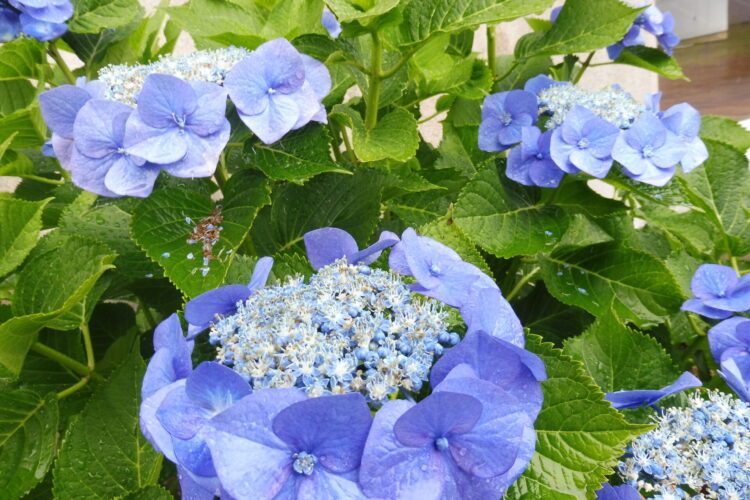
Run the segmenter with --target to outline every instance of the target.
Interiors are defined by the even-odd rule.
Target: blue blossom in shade
[[[51,140],[48,140],[42,145],[41,150],[42,155],[52,158],[56,158],[56,154],[55,154],[53,145]]]
[[[530,79],[525,83],[524,88],[525,91],[535,94],[539,98],[540,94],[542,91],[554,86],[572,86],[571,82],[561,82],[553,79],[546,75],[538,75]],[[539,102],[539,105],[544,105],[544,102]]]
[[[273,259],[269,257],[262,257],[257,261],[248,285],[235,284],[223,286],[200,294],[188,302],[185,307],[185,318],[192,327],[188,337],[192,338],[200,332],[208,328],[211,323],[224,316],[230,316],[236,313],[238,303],[243,302],[251,295],[254,290],[265,286],[273,264]]]
[[[676,166],[685,154],[686,146],[674,133],[667,129],[655,115],[644,114],[627,130],[618,137],[612,150],[612,157],[623,166],[626,174],[638,181],[657,186],[663,186],[671,179],[675,172]]]
[[[467,333],[481,331],[521,347],[525,344],[523,327],[519,319],[508,302],[502,295],[499,289],[495,287],[480,288],[475,285],[471,290],[465,303],[460,309],[461,316],[467,327]]]
[[[682,408],[669,408],[655,420],[656,428],[636,439],[627,448],[625,458],[618,466],[619,475],[631,486],[663,500],[688,498],[696,500],[720,499],[735,500],[750,498],[750,470],[747,466],[750,461],[750,407],[746,403],[716,391],[709,391],[707,401],[697,392],[689,396],[689,406]]]
[[[346,258],[347,262],[354,264],[361,263],[368,265],[377,260],[383,250],[396,244],[399,240],[397,235],[388,231],[382,232],[378,242],[360,251],[356,242],[350,234],[342,229],[331,227],[327,227],[307,232],[303,237],[308,258],[313,268],[317,270],[330,264],[341,258]]]
[[[550,22],[554,24],[559,16],[561,9],[562,11],[562,6],[558,6],[553,8],[550,13]]]
[[[664,31],[663,23],[664,21],[664,15],[660,9],[654,5],[649,5],[636,19],[635,23],[655,35],[661,35]],[[641,1],[638,5],[642,7],[648,4],[648,1]]]
[[[196,475],[206,477],[215,476],[215,472],[203,431],[210,419],[227,409],[244,397],[250,394],[252,390],[244,379],[232,370],[220,364],[212,362],[203,362],[187,378],[185,383],[173,388],[165,397],[155,415],[159,422],[172,438],[172,444],[176,459],[176,463]]]
[[[229,138],[230,125],[225,116],[227,93],[221,86],[207,82],[186,82],[172,76],[154,74],[148,76],[139,95],[137,107],[128,120],[125,135],[125,147],[129,153],[159,165],[170,174],[179,177],[207,177],[213,175],[221,153]]]
[[[659,400],[685,390],[702,386],[702,382],[697,377],[686,371],[673,383],[667,386],[657,390],[626,390],[607,393],[604,399],[610,402],[615,409],[625,409],[638,408],[642,406],[654,406]]]
[[[9,0],[11,5],[29,16],[40,21],[51,23],[63,23],[69,19],[73,14],[74,10],[72,3],[68,0]]]
[[[686,151],[680,161],[681,166],[683,171],[687,173],[700,165],[708,158],[709,154],[705,145],[699,136],[701,124],[701,118],[700,114],[694,107],[687,103],[683,103],[672,106],[667,110],[660,114],[660,119],[667,129],[676,135],[684,144]]]
[[[57,158],[63,168],[70,170],[70,162],[73,151],[74,125],[76,116],[85,103],[91,99],[98,98],[103,98],[104,85],[96,80],[87,83],[85,78],[79,78],[75,85],[62,85],[51,89],[40,94],[39,101],[41,112],[46,124],[52,131],[51,144]]]
[[[446,314],[436,301],[414,298],[406,285],[393,273],[360,265],[349,265],[342,259],[320,269],[306,284],[300,277],[255,291],[246,301],[237,303],[237,313],[213,322],[209,340],[218,346],[218,359],[231,367],[251,383],[254,389],[298,387],[312,396],[360,391],[371,401],[379,403],[400,389],[418,391],[427,379],[433,360],[445,348],[461,340],[446,329]]]
[[[528,186],[557,187],[565,173],[551,159],[550,146],[552,131],[541,132],[537,127],[523,127],[521,144],[510,151],[507,162],[506,175],[512,180]]]
[[[436,299],[453,307],[460,307],[465,304],[472,287],[497,287],[493,280],[474,265],[464,262],[455,251],[431,238],[417,235],[413,228],[407,228],[402,235],[401,241],[393,247],[389,256],[390,269],[405,276],[413,276],[418,283],[411,285],[412,290]]]
[[[505,150],[521,141],[521,131],[523,127],[532,125],[536,122],[538,113],[536,96],[532,93],[522,90],[511,90],[490,95],[485,98],[482,106],[481,117],[481,122],[479,130],[479,148],[485,151],[495,152]]]
[[[626,484],[612,487],[609,483],[605,483],[600,490],[596,491],[596,500],[642,500],[643,498],[636,489],[631,486]]]
[[[719,373],[724,377],[728,384],[743,401],[750,401],[750,319],[742,317],[732,317],[717,324],[708,331],[708,338],[712,356],[720,365]]]
[[[349,394],[307,399],[301,391],[294,389],[268,389],[255,392],[210,421],[206,439],[212,454],[216,470],[224,490],[234,498],[251,498],[255,500],[290,499],[306,500],[365,499],[357,483],[361,455],[372,421],[369,408],[361,394]]]
[[[513,467],[520,448],[527,443],[521,439],[527,427],[532,433],[532,451],[534,440],[532,423],[516,398],[489,382],[463,375],[447,378],[444,385],[435,388],[434,393],[416,404],[405,401],[390,401],[377,413],[363,453],[359,481],[368,496],[386,499],[447,499],[456,498],[469,499],[500,498],[513,479],[504,475]]]
[[[554,130],[551,140],[550,149],[552,158],[559,168],[568,173],[585,172],[595,177],[602,178],[606,176],[612,165],[612,148],[620,133],[618,128],[582,106],[576,105],[567,114],[562,125]]]
[[[712,264],[703,264],[696,271],[691,280],[691,289],[695,297],[684,302],[681,309],[685,311],[690,311],[714,319],[725,319],[731,316],[735,312],[742,312],[750,310],[750,274],[739,277],[734,269],[728,266]]]
[[[149,195],[160,170],[159,166],[147,163],[145,159],[129,154],[124,147],[125,125],[134,110],[128,106],[118,102],[100,99],[93,99],[86,102],[77,114],[74,124],[74,146],[69,165],[74,184],[82,188],[100,195],[111,197],[125,195],[144,197]]]
[[[680,44],[681,39],[674,33],[675,20],[671,12],[666,12],[663,16],[663,20],[661,25],[662,29],[662,33],[657,35],[657,40],[666,53],[671,56],[673,53],[673,48]]]
[[[63,35],[67,30],[67,25],[64,23],[58,23],[43,21],[31,16],[23,11],[20,15],[21,28],[24,33],[42,42],[53,40]]]
[[[661,118],[662,114],[660,110],[660,104],[663,92],[655,92],[657,93],[647,94],[644,99],[644,104],[646,111],[651,113],[660,118]]]
[[[7,42],[13,40],[19,36],[21,29],[19,15],[12,10],[0,7],[0,42]]]
[[[624,47],[645,45],[645,40],[642,35],[640,25],[634,24],[625,35],[621,41],[607,47],[608,57],[613,60],[617,59],[621,54]]]
[[[320,101],[330,90],[331,82],[329,73],[323,64],[308,56],[302,55],[286,39],[276,39],[262,44],[246,58],[234,66],[226,77],[224,84],[243,121],[264,143],[269,144],[278,140],[291,130],[300,128],[312,120],[326,122],[325,110]]]
[[[328,9],[324,9],[321,20],[322,24],[326,29],[329,35],[333,38],[337,38],[342,32],[342,28],[335,15]]]
[[[430,374],[431,387],[437,387],[457,365],[467,364],[480,379],[488,381],[517,398],[530,418],[535,419],[541,408],[543,398],[539,382],[546,379],[546,371],[542,360],[532,353],[518,346],[481,331],[477,331],[467,334],[457,346],[446,350],[441,358],[434,365]]]

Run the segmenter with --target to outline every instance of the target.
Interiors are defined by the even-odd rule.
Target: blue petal
[[[497,152],[505,150],[509,147],[500,143],[499,138],[499,134],[503,127],[503,123],[498,118],[490,117],[485,119],[480,123],[478,141],[478,146],[480,150],[490,152]]]
[[[247,287],[251,290],[265,287],[274,262],[272,257],[265,256],[258,260],[255,266],[250,280]]]
[[[252,132],[266,144],[270,144],[280,139],[295,126],[300,116],[300,112],[296,99],[292,96],[281,94],[275,94],[268,99],[268,105],[264,111],[258,114],[250,115],[239,110],[240,117]]]
[[[688,173],[702,164],[708,159],[709,155],[707,148],[705,144],[700,137],[696,137],[691,140],[685,142],[686,151],[680,162],[682,169],[685,173]]]
[[[222,87],[213,83],[207,82],[190,82],[190,85],[194,91],[197,98],[197,105],[195,110],[186,118],[186,127],[196,134],[202,136],[207,136],[215,133],[225,126],[226,120],[226,111],[227,91]]]
[[[120,102],[100,99],[93,99],[86,102],[79,111],[74,122],[74,135],[77,149],[85,155],[91,158],[101,158],[111,155],[113,151],[122,147],[126,121],[132,113],[132,108]]]
[[[600,159],[596,158],[587,150],[573,150],[569,157],[569,162],[581,171],[582,171],[600,179],[606,177],[611,167],[613,162],[611,158],[607,159]]]
[[[418,236],[412,228],[407,228],[402,235],[401,242],[396,246],[402,246],[411,273],[417,280],[419,284],[428,289],[436,287],[440,284],[439,274],[446,265],[452,262],[462,261],[460,256],[451,248],[428,237]]]
[[[452,437],[461,435],[471,431],[477,423],[482,415],[483,409],[481,402],[472,396],[450,392],[434,392],[416,405],[410,408],[395,422],[394,431],[396,438],[402,445],[412,447],[432,446],[435,440],[442,437]]]
[[[565,85],[565,82],[559,82],[551,78],[546,75],[539,75],[532,78],[527,81],[524,86],[524,90],[532,93],[538,95],[542,91],[552,86],[559,85]]]
[[[138,113],[132,113],[127,122],[123,143],[128,153],[145,159],[150,162],[163,165],[175,162],[185,157],[188,149],[188,143],[185,131],[176,125],[162,128],[153,127],[145,123]]]
[[[531,117],[534,123],[538,114],[538,103],[536,95],[534,93],[524,90],[517,90],[519,89],[510,91],[505,101],[505,109],[515,117],[519,115],[527,115]]]
[[[436,285],[429,288],[425,287],[420,283],[410,285],[411,290],[436,299],[452,307],[463,308],[471,299],[471,293],[489,283],[496,286],[481,270],[471,264],[461,261],[447,261],[439,264],[441,271]]]
[[[194,403],[186,393],[185,387],[187,383],[175,388],[165,397],[156,414],[159,421],[171,436],[183,440],[193,438],[198,432],[208,421],[213,416],[213,412],[209,408],[204,408]]]
[[[332,227],[327,227],[307,232],[303,237],[308,258],[312,267],[316,270],[328,265],[341,258],[356,254],[358,250],[357,244],[353,237],[347,232],[341,229]]]
[[[319,61],[305,54],[300,54],[304,65],[305,75],[305,79],[313,89],[318,100],[321,100],[329,94],[332,86],[330,73],[325,65]]]
[[[316,468],[310,477],[302,476],[298,479],[297,500],[338,500],[342,499],[351,500],[366,500],[367,498],[361,490],[358,484],[356,474],[343,475],[331,473],[322,468]]]
[[[719,373],[726,381],[730,388],[735,391],[739,398],[746,402],[750,402],[750,386],[747,381],[750,381],[750,355],[741,355],[735,357],[729,358],[721,362],[721,367]]]
[[[185,156],[173,163],[163,165],[164,170],[173,176],[186,178],[209,177],[214,174],[221,154],[229,139],[231,127],[227,119],[217,133],[203,137],[188,131],[184,135],[187,148]]]
[[[604,399],[610,402],[614,408],[621,409],[636,408],[647,405],[652,405],[665,397],[669,396],[688,389],[702,386],[702,382],[689,372],[684,372],[675,382],[661,389],[655,390],[634,390],[610,392],[606,394]]]
[[[198,104],[196,94],[190,84],[174,76],[163,74],[152,74],[146,77],[138,97],[137,114],[145,125],[156,128],[164,128],[176,126],[175,117],[186,117],[195,111]]]
[[[713,319],[725,319],[731,317],[733,312],[706,306],[701,299],[693,298],[684,302],[681,307],[681,311],[689,311]]]
[[[73,139],[74,135],[74,122],[77,114],[87,101],[91,99],[91,95],[84,89],[71,85],[62,85],[43,92],[39,97],[39,105],[46,124],[53,132],[66,139]]]
[[[143,390],[144,396],[141,403],[139,414],[139,422],[141,431],[146,438],[154,447],[159,452],[163,454],[172,462],[176,462],[172,442],[172,437],[167,431],[156,416],[156,413],[160,407],[164,399],[170,392],[176,388],[184,386],[185,381],[183,379],[162,387],[148,396],[145,395],[147,391]]]
[[[177,467],[181,491],[181,498],[184,500],[214,500],[215,494],[219,491],[218,479],[212,478],[216,485],[208,489],[205,484],[208,478],[197,478],[189,471],[182,467]]]
[[[289,445],[290,449],[313,454],[327,470],[337,473],[349,472],[359,467],[362,451],[372,423],[372,417],[364,397],[359,392],[307,399],[291,405],[280,412],[273,420],[273,430],[276,435]]]
[[[220,412],[230,407],[235,403],[252,392],[248,383],[237,373],[231,369],[216,362],[203,362],[197,366],[187,379],[185,390],[187,396],[193,403],[203,408],[209,409],[215,414]]]
[[[0,42],[8,42],[13,40],[19,36],[21,29],[19,15],[15,12],[9,9],[3,8],[0,7]]]
[[[691,280],[691,290],[696,297],[702,299],[708,299],[727,295],[736,285],[739,279],[736,271],[728,266],[713,264],[704,264],[698,267]]]
[[[721,362],[725,351],[731,348],[739,348],[750,352],[750,319],[737,316],[725,320],[712,327],[707,333],[710,349],[713,357],[716,362]]]
[[[17,3],[22,6],[21,10],[33,18],[50,23],[63,23],[69,19],[73,14],[74,9],[72,3],[68,1],[62,2],[40,2],[35,6],[35,2],[24,1]]]
[[[139,197],[148,197],[151,193],[155,182],[161,169],[159,166],[152,164],[146,164],[139,166],[132,162],[128,155],[121,155],[112,164],[104,178],[104,185],[111,191],[119,195],[123,195]]]
[[[185,319],[191,324],[205,329],[215,320],[217,315],[225,316],[229,316],[237,312],[237,302],[247,300],[251,292],[247,286],[241,285],[226,285],[199,295],[188,302],[185,307]]]
[[[102,196],[113,197],[118,197],[119,195],[108,189],[105,184],[104,180],[108,171],[119,157],[119,155],[111,155],[100,158],[91,158],[81,153],[78,149],[75,144],[73,144],[71,157],[68,165],[73,183],[78,187]]]
[[[698,136],[701,126],[701,116],[697,109],[687,103],[682,103],[673,106],[668,109],[662,114],[661,119],[663,123],[670,131],[679,136],[683,136],[687,138],[694,138]]]
[[[198,476],[209,477],[216,476],[216,471],[213,462],[211,452],[201,431],[192,438],[183,440],[173,437],[173,445],[178,464],[182,466],[190,472]]]
[[[578,150],[575,145],[567,143],[563,138],[563,126],[557,127],[553,132],[550,147],[550,153],[551,157],[557,166],[564,172],[572,174],[578,173],[580,170],[573,165],[569,160],[571,153]]]
[[[52,136],[50,141],[56,158],[62,167],[67,170],[71,170],[71,164],[74,148],[74,144],[73,140],[64,138],[53,132]]]
[[[349,262],[354,263],[360,262],[364,264],[368,265],[378,259],[384,249],[388,248],[396,244],[400,241],[398,235],[389,231],[383,231],[380,236],[378,242],[348,257]]]
[[[639,494],[637,490],[631,486],[626,484],[613,487],[607,483],[601,486],[603,487],[596,492],[597,500],[642,500],[643,497]]]
[[[67,32],[67,25],[64,23],[59,23],[42,21],[25,13],[21,13],[20,17],[21,27],[22,31],[26,34],[33,37],[39,41],[44,42],[58,38]]]
[[[337,38],[340,34],[342,30],[342,27],[333,13],[327,9],[324,9],[322,16],[321,22],[326,29],[329,35],[333,38]]]
[[[462,318],[467,326],[467,333],[481,331],[521,347],[525,345],[524,331],[520,321],[510,305],[497,288],[483,288],[470,293],[468,302],[460,310]]]
[[[507,177],[521,184],[528,186],[535,185],[530,176],[528,163],[530,162],[523,159],[523,155],[522,146],[517,146],[508,153],[507,166],[505,173]]]
[[[486,97],[483,101],[481,111],[481,116],[482,122],[491,118],[497,119],[506,114],[505,103],[510,93],[509,91],[492,94]]]

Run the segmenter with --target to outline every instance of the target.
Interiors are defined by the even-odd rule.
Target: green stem
[[[371,33],[372,37],[372,46],[370,74],[369,79],[368,92],[365,121],[365,127],[369,130],[374,129],[377,123],[381,85],[382,56],[383,54],[381,35],[376,31]]]
[[[57,394],[57,399],[60,400],[65,398],[76,392],[82,388],[87,385],[90,379],[90,376],[85,376],[73,385],[58,393]]]
[[[691,313],[687,313],[688,319],[691,326],[691,327],[696,334],[700,337],[706,336],[706,332],[701,329],[696,320],[694,315]]]
[[[590,65],[593,58],[595,54],[595,51],[591,51],[588,56],[582,65],[582,66],[575,79],[572,83],[576,84],[580,81],[583,75]]]
[[[594,63],[589,65],[589,67],[597,67],[610,65],[614,64],[618,64],[616,62],[612,61],[608,62],[600,63]]]
[[[739,276],[741,273],[739,267],[737,258],[734,256],[730,256],[730,261],[731,265],[733,268],[737,273]]]
[[[488,24],[486,28],[487,43],[488,51],[488,66],[491,73],[493,79],[495,78],[497,69],[496,66],[496,26]]]
[[[439,115],[445,111],[446,110],[441,110],[435,112],[427,117],[421,119],[416,123],[421,124],[422,124],[431,120]]]
[[[343,140],[345,146],[345,150],[344,155],[350,163],[357,163],[357,159],[355,154],[350,140],[346,131],[343,127],[341,131],[341,136]]]
[[[84,344],[87,361],[87,365],[89,372],[93,372],[95,367],[95,357],[89,328],[87,323],[82,323],[80,327],[82,333]]]
[[[226,147],[231,147],[240,148],[244,147],[244,143],[242,142],[231,142],[227,143]]]
[[[424,43],[424,42],[420,44],[407,51],[399,61],[393,66],[387,70],[380,72],[380,76],[383,80],[392,76],[402,68]]]
[[[525,284],[526,284],[530,281],[532,277],[538,273],[542,269],[539,267],[534,267],[529,273],[522,277],[509,293],[506,296],[506,300],[510,301],[518,294]]]
[[[355,61],[347,59],[348,60],[341,61],[340,64],[344,64],[352,66],[366,75],[370,76],[370,69],[369,69],[363,65]]]
[[[497,82],[501,81],[509,76],[516,68],[521,62],[520,60],[514,60],[509,67],[502,75],[495,77],[495,82]]]
[[[43,356],[56,362],[62,366],[69,369],[75,373],[83,377],[90,377],[99,381],[103,380],[100,375],[94,373],[84,364],[46,345],[39,342],[35,342],[30,349],[38,354]]]
[[[56,45],[56,42],[52,42],[49,46],[49,53],[50,55],[64,74],[69,83],[74,85],[76,81],[75,77],[60,53]]]
[[[225,154],[226,153],[222,152],[219,163],[215,172],[215,178],[218,185],[223,190],[229,178],[229,174],[227,169],[226,162]]]
[[[28,179],[47,184],[56,185],[61,185],[65,184],[65,180],[52,179],[44,177],[33,175],[24,175],[21,177]]]

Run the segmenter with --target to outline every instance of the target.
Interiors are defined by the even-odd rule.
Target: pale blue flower
[[[21,28],[19,14],[9,9],[0,7],[0,42],[5,42],[12,41],[20,35]]]
[[[691,280],[691,289],[695,297],[688,300],[682,305],[682,310],[694,312],[713,319],[725,319],[731,316],[735,312],[742,312],[750,310],[750,273],[740,277],[735,270],[728,266],[712,264],[703,264],[696,271]]]
[[[39,21],[58,24],[66,21],[73,15],[74,9],[72,3],[68,0],[9,0],[11,5],[30,17]],[[32,34],[27,32],[24,30],[28,34]]]
[[[341,258],[345,258],[351,264],[361,263],[368,265],[377,260],[383,250],[396,244],[399,240],[397,235],[389,231],[383,231],[380,236],[379,241],[360,251],[354,238],[347,232],[341,229],[332,227],[327,227],[307,232],[303,237],[308,258],[313,268],[317,270],[332,263]]]
[[[699,136],[699,132],[701,127],[701,118],[700,114],[694,107],[687,103],[681,103],[671,107],[659,115],[660,119],[667,129],[676,135],[683,143],[685,147],[685,152],[680,161],[681,168],[686,173],[691,171],[703,163],[709,156],[706,146]]]
[[[322,24],[326,29],[329,34],[332,38],[338,38],[342,31],[342,28],[335,15],[328,9],[324,9],[321,20]]]
[[[618,128],[582,106],[576,104],[567,114],[562,124],[554,130],[550,144],[551,157],[559,168],[568,173],[585,172],[595,177],[602,178],[606,176],[612,165],[612,154],[613,146],[620,133]]]
[[[507,162],[506,175],[512,180],[528,186],[557,187],[565,174],[555,163],[551,157],[550,145],[553,131],[547,131],[543,133],[536,127],[523,127],[521,144],[510,151]]]
[[[743,401],[750,401],[750,319],[742,317],[732,317],[717,324],[708,331],[709,344],[713,358],[719,363],[721,368],[719,372],[725,379],[727,383]]]
[[[23,11],[20,15],[21,28],[24,33],[42,42],[53,40],[63,35],[67,30],[67,25],[64,23],[57,23],[40,20],[24,12]]]
[[[643,497],[639,494],[637,490],[631,486],[626,484],[612,487],[609,483],[605,483],[600,490],[596,491],[596,500],[642,500]]]
[[[702,382],[691,373],[686,371],[673,383],[667,386],[657,390],[625,390],[612,392],[608,392],[605,396],[605,400],[610,402],[614,408],[621,409],[638,408],[642,406],[653,406],[659,401],[664,398],[685,390],[702,386]]]
[[[537,120],[538,112],[536,96],[532,93],[524,90],[512,90],[489,95],[484,99],[482,107],[482,119],[479,130],[479,148],[485,151],[496,152],[505,150],[521,141],[521,128],[533,125]]]

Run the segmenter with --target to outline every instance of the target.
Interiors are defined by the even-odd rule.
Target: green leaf
[[[504,498],[512,500],[563,499],[594,499],[594,493],[612,472],[628,442],[653,427],[646,425],[632,425],[626,422],[622,414],[613,409],[592,379],[584,373],[582,365],[548,343],[542,343],[539,337],[530,335],[527,342],[527,348],[541,357],[546,366],[548,379],[542,383],[544,398],[543,407],[534,425],[537,435],[536,451],[528,468],[509,490]]]
[[[0,81],[0,116],[9,114],[19,109],[28,107],[32,103],[36,96],[36,89],[29,80],[21,79]]]
[[[398,108],[380,118],[375,128],[367,130],[361,117],[356,111],[345,105],[335,105],[328,118],[335,117],[345,122],[352,130],[352,139],[354,152],[359,159],[364,162],[375,161],[389,158],[400,161],[406,161],[414,156],[419,145],[419,137],[416,120],[413,115],[404,109]]]
[[[258,34],[262,31],[265,17],[258,7],[251,2],[242,2],[242,4],[223,0],[192,0],[180,6],[165,8],[171,19],[194,37],[208,37],[221,34],[232,33],[243,35],[249,35],[260,38]]]
[[[616,63],[625,64],[642,68],[653,72],[671,79],[675,79],[686,78],[681,67],[675,58],[668,55],[659,49],[643,46],[624,47],[621,54],[615,61]]]
[[[6,198],[8,199],[0,199],[0,277],[5,275],[20,265],[38,241],[39,232],[42,228],[42,213],[49,199],[38,202],[32,202]]]
[[[648,254],[628,248],[619,243],[611,242],[580,248],[566,248],[557,250],[542,259],[542,274],[550,293],[562,302],[580,307],[597,316],[608,314],[611,308],[624,321],[630,321],[639,326],[648,326],[663,322],[666,316],[679,309],[683,297],[671,274],[661,260]]]
[[[711,222],[702,213],[695,211],[687,211],[683,213],[679,213],[670,208],[650,203],[644,203],[637,211],[639,217],[643,218],[650,225],[654,226],[679,243],[694,249],[700,253],[711,253],[716,240],[716,232]]]
[[[10,136],[14,135],[10,147],[12,149],[27,148],[38,149],[44,143],[44,138],[34,121],[38,118],[38,107],[35,106],[31,108],[20,109],[0,118],[0,143],[6,141]]]
[[[583,214],[578,213],[571,216],[569,225],[562,238],[556,248],[571,247],[582,247],[611,241],[614,239],[599,226],[592,221],[589,217]]]
[[[43,398],[32,391],[23,389],[10,392],[4,391],[0,392],[0,490],[4,499],[14,499],[21,498],[43,479],[55,456],[59,416],[57,399],[54,393]]]
[[[529,189],[502,177],[495,168],[489,167],[479,172],[474,179],[467,184],[456,203],[453,219],[461,231],[484,249],[500,257],[510,257],[518,255],[529,255],[552,248],[560,239],[567,228],[568,222],[562,210],[552,206],[546,206],[539,201],[539,190]]]
[[[750,147],[750,132],[734,120],[721,116],[707,115],[702,118],[700,134],[702,138],[725,143],[734,147],[745,154]]]
[[[622,325],[613,314],[600,317],[583,335],[566,340],[564,352],[583,363],[588,373],[604,392],[645,389],[658,389],[672,383],[680,375],[670,357],[656,339]]]
[[[365,7],[357,6],[353,5],[355,0],[325,0],[326,4],[335,15],[340,22],[344,23],[356,21],[363,25],[367,25],[372,19],[388,12],[393,9],[399,4],[399,0],[373,0]]]
[[[280,0],[270,13],[260,35],[267,40],[283,37],[291,40],[301,35],[315,33],[327,33],[322,25],[321,20],[324,5],[323,0]]]
[[[120,498],[120,500],[171,500],[174,498],[171,493],[160,486],[156,485],[150,485],[133,492]]]
[[[246,236],[254,219],[260,208],[269,203],[269,187],[265,181],[247,172],[234,174],[225,188],[225,196],[220,210],[209,195],[185,189],[166,188],[158,190],[138,205],[133,214],[131,225],[131,232],[138,245],[145,250],[147,255],[164,269],[164,274],[189,298],[221,285],[236,253]],[[206,225],[216,209],[223,219],[220,224],[223,228],[216,244],[204,248],[210,248],[212,257],[209,261],[207,275],[202,275],[204,251],[203,243],[188,244],[193,228],[206,218]],[[186,218],[191,219],[191,223],[186,222]]]
[[[112,374],[111,378],[95,392],[80,417],[71,424],[67,432],[54,469],[54,492],[56,498],[95,499],[121,497],[156,482],[161,465],[162,458],[140,432],[138,421],[140,401],[140,390],[145,366],[138,353],[134,352],[126,362]]]
[[[402,27],[406,32],[406,38],[411,43],[416,43],[422,41],[435,34],[453,32],[468,28],[474,28],[482,24],[496,24],[518,18],[529,14],[540,13],[552,5],[553,0],[433,0],[429,1],[411,1],[404,10],[404,22]]]
[[[111,268],[115,255],[110,253],[98,253],[103,248],[88,240],[77,237],[56,235],[52,233],[44,238],[41,244],[36,248],[19,276],[16,292],[13,301],[13,308],[15,316],[0,325],[0,369],[5,369],[12,377],[19,374],[29,348],[34,341],[37,332],[70,310],[85,298],[105,271]]]
[[[272,255],[295,248],[302,251],[302,239],[306,232],[328,226],[338,227],[347,231],[362,245],[368,243],[378,219],[380,208],[380,173],[365,169],[358,169],[354,175],[323,174],[312,179],[304,186],[289,184],[280,185],[273,192],[270,206],[265,208],[259,213],[251,232],[252,240],[258,255]]]
[[[269,145],[261,143],[246,143],[242,156],[242,161],[246,164],[258,168],[269,178],[275,180],[285,180],[301,184],[310,178],[325,172],[352,173],[338,165],[331,159],[329,147],[330,137],[325,128],[316,124],[288,134],[279,141]]]
[[[582,309],[565,305],[550,295],[542,281],[536,283],[531,292],[519,300],[514,300],[512,306],[525,328],[534,334],[541,335],[545,341],[552,342],[557,346],[561,347],[564,339],[580,334],[594,321],[594,317]]]
[[[493,274],[486,262],[479,252],[474,244],[464,235],[453,221],[447,217],[443,217],[428,224],[421,226],[418,231],[421,235],[430,237],[448,246],[457,252],[466,261],[476,266],[489,276]]]
[[[522,38],[516,46],[515,54],[517,58],[546,55],[569,54],[592,51],[620,41],[643,8],[633,8],[618,0],[567,0],[556,21],[548,31],[533,33]]]
[[[539,56],[537,57],[531,57],[519,63],[505,77],[498,81],[493,90],[497,92],[523,88],[526,81],[538,75],[547,73],[549,67],[553,64],[552,59],[548,56]],[[496,57],[497,65],[496,73],[501,76],[511,69],[511,65],[515,62],[513,56],[508,55]]]
[[[688,200],[702,210],[723,236],[723,250],[728,251],[731,255],[740,256],[750,253],[750,224],[748,224],[748,216],[750,193],[750,176],[748,176],[748,159],[734,147],[707,139],[705,141],[710,157],[702,166],[687,174],[679,174],[676,178],[682,187]]]
[[[11,42],[5,43],[0,47],[0,81],[20,79],[35,79],[39,78],[39,67],[44,61],[42,44],[35,40],[30,38],[19,38]]]
[[[137,0],[74,0],[75,14],[68,24],[70,31],[78,33],[87,33],[96,34],[105,29],[119,28],[127,25],[143,16],[144,11]]]

